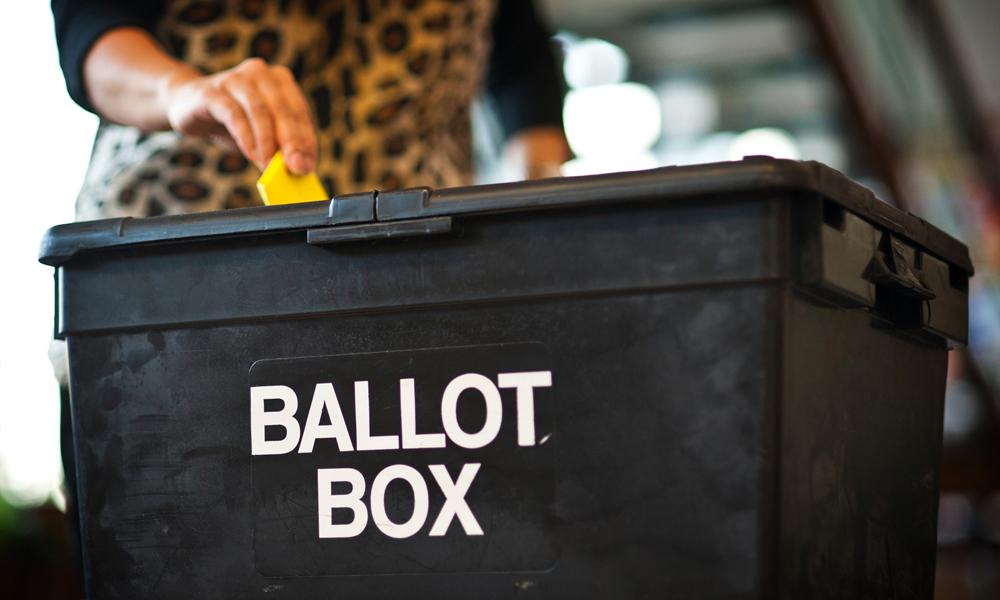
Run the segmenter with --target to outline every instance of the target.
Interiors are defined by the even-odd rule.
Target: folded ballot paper
[[[315,171],[301,176],[290,173],[286,165],[282,154],[279,150],[273,157],[257,182],[258,191],[265,205],[275,205],[327,200],[329,197]]]

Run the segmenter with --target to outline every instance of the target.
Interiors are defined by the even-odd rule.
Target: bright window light
[[[53,281],[52,270],[37,263],[38,244],[46,227],[73,219],[74,200],[84,176],[97,119],[76,107],[68,98],[58,64],[49,4],[37,2],[8,3],[5,17],[0,23],[0,53],[13,59],[6,61],[4,77],[8,86],[0,97],[0,126],[5,144],[0,145],[0,160],[5,167],[3,191],[6,226],[0,240],[0,262],[5,291],[0,302],[0,494],[19,506],[57,499],[62,476],[59,449],[59,413],[58,390],[46,352],[52,335]]]
[[[578,157],[614,156],[625,154],[638,154],[649,150],[661,135],[661,114],[659,100],[649,87],[636,83],[621,83],[587,88],[570,91],[565,100],[563,115],[567,138],[572,149]]]
[[[774,158],[799,159],[800,155],[799,147],[791,135],[783,130],[775,128],[759,128],[746,131],[738,135],[732,142],[729,148],[728,156],[730,160],[739,160],[748,156],[769,156]]]
[[[622,154],[617,156],[585,157],[573,159],[563,164],[560,170],[562,175],[568,177],[650,169],[660,166],[656,157],[651,152],[642,152],[640,153]]]
[[[574,89],[625,82],[630,60],[621,48],[604,40],[589,38],[570,42],[565,48],[564,73],[568,85]]]

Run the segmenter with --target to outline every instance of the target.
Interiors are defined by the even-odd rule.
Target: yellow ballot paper
[[[258,191],[265,205],[275,205],[327,200],[329,197],[316,173],[312,172],[302,176],[292,174],[286,166],[282,153],[278,151],[273,157],[257,182]]]

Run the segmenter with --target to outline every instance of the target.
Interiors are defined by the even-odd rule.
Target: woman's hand
[[[207,76],[191,73],[174,73],[165,78],[162,86],[161,101],[170,128],[184,135],[211,137],[238,149],[262,170],[277,150],[281,150],[291,171],[302,175],[315,169],[317,153],[316,135],[305,98],[289,70],[283,66],[270,66],[260,59],[251,58],[231,69]]]
[[[262,170],[277,150],[281,150],[291,171],[302,175],[315,169],[317,154],[316,134],[305,98],[289,70],[280,66],[269,66],[260,59],[249,59],[230,69],[207,76],[168,55],[148,32],[130,26],[108,31],[98,39],[88,53],[83,65],[85,87],[93,109],[105,119],[149,131],[171,129],[184,135],[212,137],[237,148]]]
[[[564,132],[561,128],[553,126],[538,126],[523,130],[517,133],[506,143],[503,153],[504,160],[517,179],[535,179],[560,176],[560,166],[572,157]]]

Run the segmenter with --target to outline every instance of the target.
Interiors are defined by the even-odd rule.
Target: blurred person
[[[470,105],[481,86],[493,100],[509,144],[504,154],[516,160],[524,176],[554,174],[569,153],[561,127],[561,86],[547,31],[538,18],[532,2],[525,0],[311,0],[255,0],[132,2],[120,0],[52,0],[60,61],[72,99],[101,118],[87,175],[77,201],[78,219],[157,215],[258,205],[254,182],[274,152],[281,148],[293,173],[317,171],[330,194],[425,185],[440,187],[472,183]]]

